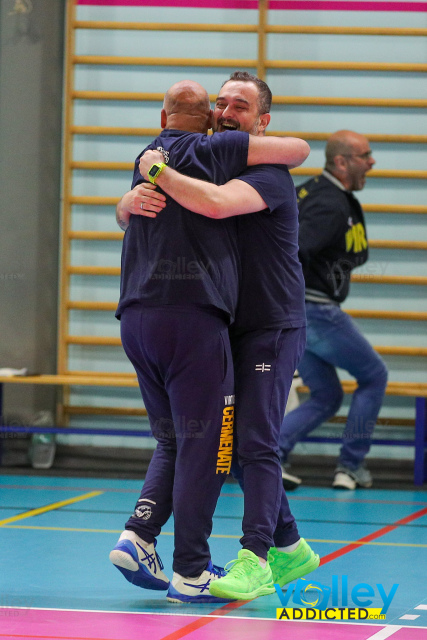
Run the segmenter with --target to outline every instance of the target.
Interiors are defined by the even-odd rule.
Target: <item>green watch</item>
[[[156,185],[156,179],[167,165],[163,162],[157,162],[159,163],[154,163],[150,168],[148,172],[148,178],[151,183],[155,185]]]

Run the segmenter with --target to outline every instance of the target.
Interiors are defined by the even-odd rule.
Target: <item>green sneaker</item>
[[[275,593],[271,570],[268,561],[265,568],[261,567],[258,557],[254,553],[247,549],[241,549],[238,554],[238,559],[230,562],[225,568],[229,565],[232,565],[228,571],[226,576],[211,582],[209,589],[210,594],[217,597],[234,599],[239,600],[251,600],[263,595],[267,595]]]
[[[271,568],[274,582],[282,587],[287,584],[313,571],[319,566],[320,560],[319,555],[314,553],[312,549],[302,537],[298,546],[292,553],[279,552],[274,546],[268,551],[268,562]]]

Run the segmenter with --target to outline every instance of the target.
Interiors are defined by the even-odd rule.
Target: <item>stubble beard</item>
[[[216,122],[214,122],[212,129],[214,133],[217,132],[219,133],[228,130],[234,130],[246,132],[252,135],[256,136],[258,135],[260,119],[258,118],[253,124],[251,128],[242,128],[240,123],[236,121],[233,121],[229,123],[232,126],[228,127],[221,128],[225,122],[220,119]]]

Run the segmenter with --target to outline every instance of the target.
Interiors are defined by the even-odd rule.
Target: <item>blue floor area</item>
[[[121,611],[138,611],[206,614],[213,610],[213,605],[173,605],[166,602],[165,592],[144,591],[128,583],[107,559],[138,497],[141,483],[135,480],[10,476],[0,476],[0,534],[2,554],[0,578],[0,606]],[[304,486],[288,496],[301,533],[322,558],[415,513],[414,520],[380,535],[371,542],[327,562],[310,575],[310,579],[331,586],[334,575],[338,585],[339,607],[342,603],[342,578],[348,576],[347,598],[356,584],[365,583],[374,589],[371,607],[383,607],[377,584],[388,594],[394,583],[399,586],[387,613],[386,623],[427,627],[427,608],[415,609],[418,605],[427,605],[427,491],[358,490],[354,492],[335,491],[328,488],[312,488]],[[210,542],[213,562],[222,565],[238,556],[243,508],[242,494],[237,485],[226,483],[215,513],[213,534]],[[276,594],[245,604],[233,612],[234,616],[273,618],[280,603]],[[172,576],[173,523],[170,519],[159,538],[157,549],[163,561],[167,575]],[[16,520],[22,513],[81,496],[85,499]],[[402,615],[418,615],[416,619],[402,620]]]

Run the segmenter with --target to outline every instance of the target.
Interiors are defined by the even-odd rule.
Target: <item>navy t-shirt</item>
[[[219,309],[230,321],[234,319],[237,302],[240,265],[238,256],[235,219],[214,220],[189,211],[167,196],[167,206],[155,219],[132,214],[124,238],[122,251],[120,299],[116,314],[119,319],[125,307],[135,304],[149,306],[187,304]],[[246,167],[249,141],[249,134],[242,132],[227,132],[210,136],[176,130],[165,130],[146,149],[162,149],[170,167],[184,174],[220,185],[225,183],[240,173]],[[139,155],[136,161],[132,188],[144,181],[138,171]]]
[[[234,328],[238,331],[254,330],[264,328],[293,328],[306,326],[304,295],[304,281],[301,264],[298,257],[298,212],[295,188],[287,167],[280,165],[260,165],[247,168],[238,178],[250,184],[262,197],[268,208],[262,211],[237,217],[238,241],[242,267],[242,276],[238,306]]]

